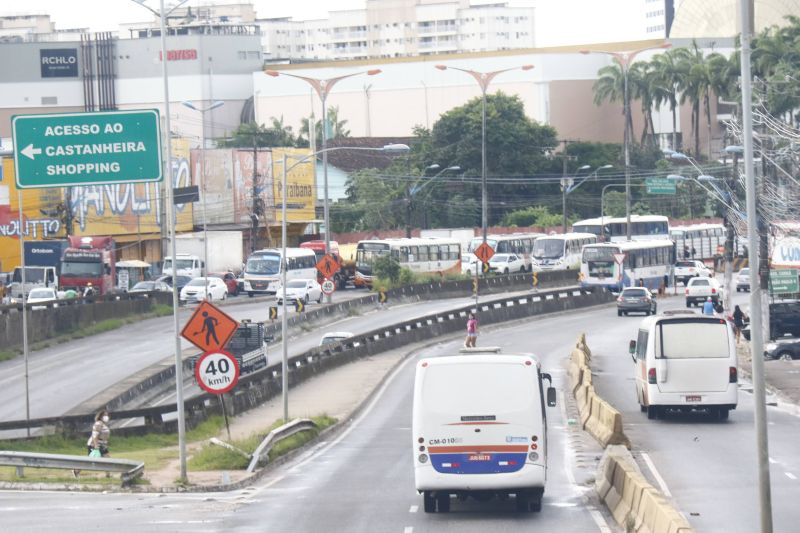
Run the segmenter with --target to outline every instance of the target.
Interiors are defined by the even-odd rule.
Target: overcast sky
[[[0,15],[38,14],[43,13],[50,14],[58,29],[89,27],[93,31],[116,31],[121,22],[138,22],[150,20],[152,16],[147,10],[137,5],[131,0],[1,0],[0,5]],[[329,10],[356,9],[365,7],[365,0],[296,0],[292,2],[284,2],[276,0],[252,0],[259,18],[290,16],[299,19],[324,18]],[[532,5],[535,0],[510,0],[508,5]],[[146,0],[146,5],[158,9],[159,0]],[[190,0],[187,4],[193,6],[210,3],[207,1]],[[472,0],[473,5],[484,3],[496,3],[498,0]],[[220,0],[220,3],[234,3],[234,0]],[[166,6],[175,0],[165,0]]]

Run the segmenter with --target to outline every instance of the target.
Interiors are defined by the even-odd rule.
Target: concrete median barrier
[[[598,468],[595,486],[596,493],[606,505],[617,523],[628,531],[640,533],[689,533],[694,531],[687,521],[656,488],[652,486],[640,472],[626,447],[613,445],[608,447]]]

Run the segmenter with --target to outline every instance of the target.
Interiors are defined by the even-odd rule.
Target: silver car
[[[648,316],[657,312],[657,304],[651,292],[646,287],[626,287],[619,295],[617,299],[617,310],[618,316],[627,315],[631,312],[643,312]]]

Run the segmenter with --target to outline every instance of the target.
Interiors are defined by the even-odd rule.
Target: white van
[[[193,278],[203,277],[204,263],[198,256],[187,254],[178,253],[176,257],[175,266],[177,270],[177,275],[186,276]],[[164,258],[162,269],[162,275],[173,275],[173,263],[171,255]]]
[[[498,355],[476,354],[473,349],[472,354],[421,359],[417,364],[413,406],[413,455],[416,490],[423,494],[425,512],[448,512],[452,495],[464,500],[468,495],[482,501],[514,494],[517,511],[540,511],[546,478],[547,454],[547,434],[544,380],[552,384],[551,376],[541,372],[538,361],[531,355]],[[548,386],[546,396],[548,406],[555,406],[555,388]]]
[[[637,340],[630,341],[630,350],[635,366],[635,382],[637,399],[643,412],[647,412],[648,418],[654,419],[664,415],[667,410],[705,410],[721,420],[728,419],[729,410],[736,408],[738,397],[738,368],[734,334],[728,322],[723,319],[684,312],[679,314],[653,316],[643,320],[639,328]]]

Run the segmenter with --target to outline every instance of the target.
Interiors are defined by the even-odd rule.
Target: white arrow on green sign
[[[41,188],[80,185],[138,182],[154,182],[162,180],[162,165],[159,110],[136,110],[101,112],[30,115],[16,115],[12,117],[16,182],[19,188]]]

